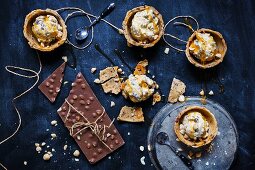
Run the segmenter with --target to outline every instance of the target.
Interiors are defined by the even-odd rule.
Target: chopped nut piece
[[[54,133],[51,134],[52,139],[56,138],[58,136]]]
[[[115,102],[111,101],[111,105],[109,106],[114,107],[115,106]]]
[[[144,151],[144,146],[141,146],[139,147],[140,151]]]
[[[51,121],[51,125],[56,126],[57,125],[57,121],[56,120],[52,120],[54,121]]]
[[[219,53],[218,52],[215,56],[218,58],[221,58],[223,56]]]
[[[75,150],[73,154],[73,156],[78,157],[80,156],[80,154],[79,150]]]
[[[41,152],[42,150],[43,149],[39,146],[37,146],[36,149],[37,152]]]
[[[101,83],[99,79],[98,78],[94,80],[94,83],[98,84]]]
[[[145,165],[145,156],[144,156],[140,158],[140,161],[142,165]]]
[[[214,96],[214,93],[211,89],[210,92],[208,94],[212,96],[213,94]]]
[[[119,116],[118,115],[117,120],[129,122],[144,122],[144,119],[142,109],[141,107],[133,107],[124,106],[121,110]]]
[[[181,102],[184,102],[185,100],[185,96],[184,95],[180,95],[178,99],[180,103]]]
[[[180,95],[184,94],[185,93],[186,85],[181,81],[175,78],[174,78],[172,82],[170,91],[168,99],[168,102],[173,103],[177,102],[178,99]]]
[[[120,68],[118,68],[117,71],[120,75],[121,74],[123,73],[123,70]]]
[[[63,149],[66,150],[68,146],[66,145],[64,145]]]
[[[169,53],[169,48],[165,48],[164,53],[167,54]]]
[[[67,56],[63,56],[62,58],[64,61],[65,62],[69,61],[68,60]]]
[[[199,94],[202,96],[206,95],[205,94],[203,89],[202,89]]]
[[[157,91],[154,95],[153,93],[153,101],[152,105],[155,105],[156,103],[161,101],[161,96]]]
[[[94,71],[98,70],[95,68],[91,68],[91,72],[92,74],[96,72]]]
[[[180,152],[182,152],[184,150],[181,148],[176,149]]]
[[[43,160],[47,161],[50,160],[51,157],[50,154],[46,153],[43,155]]]

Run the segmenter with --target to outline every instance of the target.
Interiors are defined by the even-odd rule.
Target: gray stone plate
[[[169,136],[171,144],[175,147],[183,149],[183,154],[187,155],[191,148],[187,148],[185,145],[180,142],[176,141],[176,136],[173,129],[174,122],[177,115],[182,110],[187,106],[194,105],[203,106],[210,110],[215,116],[217,120],[219,133],[213,141],[212,143],[213,145],[212,150],[209,154],[205,149],[201,149],[202,153],[202,157],[192,159],[192,162],[196,170],[213,169],[229,169],[231,165],[235,158],[236,152],[238,145],[238,133],[234,122],[231,116],[222,106],[215,102],[207,98],[207,104],[203,105],[200,101],[201,97],[187,97],[187,100],[183,103],[170,104],[166,104],[157,114],[154,118],[151,126],[148,133],[148,148],[150,157],[154,165],[158,169],[174,169],[183,170],[188,169],[179,158],[168,146],[160,145],[156,142],[156,136],[160,131],[166,132]]]

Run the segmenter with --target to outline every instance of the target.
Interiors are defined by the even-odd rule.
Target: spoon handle
[[[182,154],[178,153],[177,154],[182,161],[189,169],[194,170],[194,166],[193,166],[191,161],[186,157]]]
[[[93,26],[97,23],[103,18],[110,14],[114,9],[115,8],[115,4],[113,3],[112,3],[107,7],[105,8],[101,14],[97,17],[96,18],[90,25],[89,28]]]
[[[103,12],[102,12],[98,18],[99,18],[99,20],[105,17],[111,13],[114,9],[115,8],[115,4],[113,3],[112,3],[107,7],[105,8]]]

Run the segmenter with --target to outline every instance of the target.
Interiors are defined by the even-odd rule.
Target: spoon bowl
[[[103,18],[110,14],[114,9],[116,4],[112,3],[107,7],[106,7],[102,13],[101,12],[100,16],[96,17],[96,19],[88,26],[78,28],[75,32],[75,37],[78,42],[84,41],[88,36],[90,30],[92,26],[93,26],[97,23]]]

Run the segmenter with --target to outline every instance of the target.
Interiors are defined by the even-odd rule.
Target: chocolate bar
[[[78,73],[76,80],[72,84],[72,88],[69,95],[63,104],[58,110],[58,113],[65,125],[69,130],[70,134],[75,140],[86,157],[91,164],[93,164],[97,162],[112,152],[120,147],[125,143],[118,131],[113,124],[113,123],[105,111],[104,107],[100,103],[93,92],[89,85],[81,73]]]
[[[65,62],[57,68],[50,76],[41,83],[38,87],[43,94],[53,103],[55,101],[58,94],[59,93],[63,78],[64,74],[65,66],[66,66],[66,62]]]

